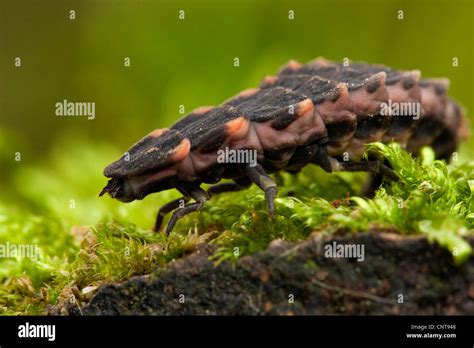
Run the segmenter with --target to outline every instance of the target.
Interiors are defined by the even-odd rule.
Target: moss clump
[[[0,205],[0,243],[37,245],[40,251],[37,258],[0,258],[0,312],[4,314],[33,314],[44,313],[50,305],[63,301],[75,301],[79,307],[83,301],[87,301],[98,286],[106,282],[123,280],[135,275],[148,274],[164,268],[169,261],[191,252],[199,243],[208,242],[216,246],[216,251],[212,257],[215,262],[231,261],[266,248],[270,241],[277,238],[292,241],[303,240],[315,229],[331,233],[340,229],[355,231],[368,231],[374,228],[387,228],[403,234],[422,234],[450,251],[456,264],[463,263],[471,254],[471,249],[465,238],[474,228],[474,162],[449,165],[433,159],[433,151],[424,148],[420,159],[414,159],[396,144],[384,145],[379,143],[371,144],[368,150],[386,158],[400,177],[399,182],[385,182],[372,199],[357,197],[365,178],[364,174],[344,173],[328,174],[313,166],[306,168],[297,176],[284,173],[274,175],[280,189],[276,204],[277,217],[273,220],[268,219],[263,194],[255,187],[242,191],[216,196],[206,204],[201,212],[192,214],[180,221],[170,236],[150,231],[158,207],[177,196],[172,192],[161,193],[128,205],[108,199],[95,198],[105,179],[100,175],[102,167],[117,154],[108,147],[86,145],[88,141],[83,141],[76,154],[53,153],[50,162],[41,171],[34,165],[19,168],[12,186],[5,189],[4,197],[10,197],[8,204]]]
[[[456,263],[462,263],[471,255],[471,246],[463,239],[474,226],[473,216],[474,204],[474,162],[466,163],[462,165],[447,165],[442,161],[435,160],[431,148],[424,148],[420,159],[414,159],[397,144],[384,145],[379,143],[369,145],[368,149],[380,154],[388,160],[400,178],[400,181],[388,183],[378,190],[374,199],[355,197],[349,198],[355,205],[331,210],[324,200],[316,200],[317,204],[301,204],[297,209],[297,216],[306,218],[306,222],[316,229],[327,222],[334,228],[344,227],[353,230],[367,231],[372,227],[396,229],[401,234],[425,234],[430,239],[447,248],[452,254]]]

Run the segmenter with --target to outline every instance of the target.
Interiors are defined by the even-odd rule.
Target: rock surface
[[[104,285],[81,310],[84,315],[273,315],[378,314],[396,315],[401,314],[474,314],[474,257],[460,267],[453,265],[451,255],[445,250],[428,242],[426,238],[419,236],[408,237],[390,233],[370,233],[328,235],[313,233],[307,240],[297,243],[274,240],[266,250],[240,259],[235,265],[226,262],[216,266],[209,258],[213,248],[204,244],[195,252],[171,263],[167,269],[156,275],[134,277],[122,283]],[[334,245],[333,241],[338,244],[358,244],[364,247],[364,261],[358,261],[354,258],[330,258],[325,256],[326,245]],[[76,306],[67,304],[63,307],[56,311],[76,316],[81,314]]]

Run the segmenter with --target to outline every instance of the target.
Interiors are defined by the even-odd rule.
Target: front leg
[[[207,191],[211,197],[217,194],[228,192],[232,192],[239,191],[243,189],[243,187],[234,182],[226,182],[224,183],[220,183],[209,187],[208,191]]]
[[[169,235],[178,220],[188,214],[199,210],[210,197],[208,193],[197,185],[193,186],[188,186],[185,191],[188,192],[190,197],[196,200],[196,202],[188,204],[175,210],[174,211],[168,223],[166,230],[166,234]]]
[[[184,196],[182,197],[174,200],[166,204],[159,209],[156,219],[155,224],[154,231],[157,232],[161,230],[161,226],[163,222],[165,216],[172,211],[185,204],[185,203],[189,201],[189,197]]]
[[[274,202],[277,192],[277,187],[274,181],[269,177],[261,166],[262,165],[258,165],[254,167],[247,166],[245,169],[249,179],[265,192],[265,194],[267,205],[269,217],[273,220],[275,213],[275,207]]]
[[[189,193],[185,190],[181,189],[180,191],[186,195],[181,198],[176,199],[166,204],[159,209],[155,225],[154,231],[159,231],[165,216],[172,211],[179,207],[184,209],[180,213],[176,213],[175,221],[170,221],[173,226],[167,228],[167,233],[169,233],[179,218],[191,212],[198,210],[202,206],[191,204],[187,206],[182,206],[189,201],[190,197],[186,196]],[[233,192],[241,190],[250,186],[251,182],[247,182],[248,179],[244,177],[240,179],[235,179],[237,182],[232,182],[220,183],[212,186],[207,190],[208,198],[220,193],[229,192]],[[200,191],[197,198],[204,196]],[[204,202],[208,199],[200,200]]]

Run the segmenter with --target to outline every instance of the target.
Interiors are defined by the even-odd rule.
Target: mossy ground
[[[39,170],[37,166],[19,164],[10,187],[2,189],[4,200],[0,207],[0,243],[37,245],[40,251],[38,259],[13,257],[0,259],[0,314],[40,314],[59,301],[72,301],[80,307],[81,303],[88,300],[98,286],[106,282],[123,280],[132,276],[159,272],[170,261],[191,252],[200,243],[207,242],[216,246],[217,250],[212,258],[216,263],[235,260],[266,248],[270,241],[277,238],[290,241],[302,240],[315,230],[331,233],[342,228],[352,231],[365,231],[385,229],[395,230],[402,234],[424,234],[450,251],[456,264],[461,264],[471,255],[471,247],[464,239],[474,229],[474,163],[460,159],[449,165],[433,159],[432,149],[425,148],[420,159],[414,159],[397,145],[372,144],[369,150],[384,156],[402,179],[398,182],[385,182],[372,200],[358,196],[366,175],[350,173],[328,174],[311,165],[297,175],[279,173],[274,176],[280,189],[276,204],[277,217],[272,222],[268,218],[263,194],[255,187],[239,192],[224,194],[212,198],[200,213],[193,213],[180,221],[170,236],[150,231],[158,207],[177,196],[176,192],[171,191],[152,195],[143,201],[126,204],[96,196],[106,181],[100,174],[105,164],[118,155],[115,150],[105,145],[91,144],[85,139],[74,141],[83,145],[68,149],[68,139],[64,139],[48,159],[48,169]]]

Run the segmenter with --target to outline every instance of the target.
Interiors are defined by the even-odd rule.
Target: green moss
[[[40,170],[34,165],[18,167],[13,186],[4,188],[3,197],[10,197],[0,208],[0,243],[31,244],[39,247],[38,258],[0,258],[0,312],[4,314],[43,314],[48,306],[63,301],[74,301],[79,305],[90,297],[94,289],[104,282],[123,280],[135,275],[148,274],[163,270],[168,262],[191,252],[201,243],[210,243],[217,248],[212,258],[215,262],[234,261],[243,256],[265,249],[270,241],[277,239],[292,241],[302,240],[315,230],[331,233],[342,228],[351,231],[366,231],[376,228],[389,228],[403,234],[422,234],[450,251],[456,264],[460,264],[471,255],[471,248],[464,238],[474,229],[474,162],[447,165],[443,162],[434,160],[432,149],[423,149],[421,159],[414,159],[396,144],[385,145],[377,143],[369,146],[369,150],[386,158],[400,177],[399,182],[385,182],[372,199],[357,197],[365,178],[364,174],[339,173],[328,174],[313,166],[309,166],[296,176],[281,172],[274,177],[280,189],[276,204],[277,218],[269,221],[263,194],[255,187],[242,191],[216,196],[206,204],[201,212],[191,214],[180,221],[170,236],[150,231],[158,207],[177,196],[174,192],[159,193],[139,202],[125,204],[106,198],[98,199],[97,194],[105,180],[101,175],[101,168],[117,153],[108,147],[87,145],[87,140],[76,140],[84,145],[74,153],[53,152],[46,169]]]

